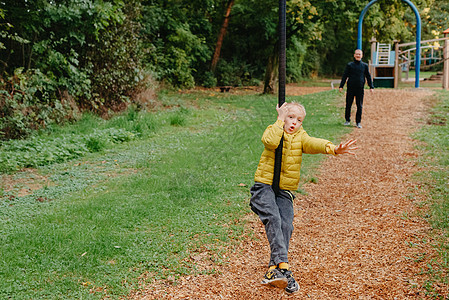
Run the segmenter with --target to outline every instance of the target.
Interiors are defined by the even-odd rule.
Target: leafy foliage
[[[140,27],[137,19],[140,13],[139,1],[123,1],[71,0],[56,2],[46,0],[25,2],[6,0],[0,4],[4,6],[5,20],[9,26],[9,35],[2,34],[0,41],[7,46],[0,50],[3,60],[2,69],[3,75],[2,93],[2,120],[0,128],[4,138],[16,138],[28,134],[31,130],[45,126],[52,121],[60,122],[66,116],[71,114],[70,109],[76,107],[93,110],[102,113],[125,108],[130,99],[144,87],[146,75],[144,71],[142,51],[138,37]],[[28,89],[16,89],[13,84],[20,84]],[[20,36],[24,39],[11,39],[13,35]],[[20,117],[20,111],[25,113]],[[69,106],[63,104],[70,102]]]
[[[146,74],[144,70],[143,59],[144,53],[139,38],[140,25],[137,21],[140,11],[140,6],[138,1],[127,1],[123,8],[123,20],[108,25],[102,33],[101,38],[97,38],[90,46],[87,52],[87,68],[91,74],[93,99],[85,98],[84,103],[91,106],[92,109],[106,112],[110,110],[116,111],[123,110],[134,96],[138,92],[145,87],[145,80]]]
[[[199,84],[209,87],[217,85],[251,85],[276,79],[278,48],[278,3],[267,0],[233,1],[234,5],[229,6],[231,0],[144,0],[60,0],[29,0],[25,1],[3,0],[0,4],[0,74],[3,83],[10,82],[17,72],[24,74],[22,82],[33,83],[36,75],[47,83],[36,88],[43,93],[39,105],[48,105],[50,111],[61,103],[70,102],[70,109],[75,106],[105,115],[112,111],[122,110],[138,98],[138,94],[154,87],[152,78],[177,88],[191,88]],[[287,80],[292,81],[323,75],[339,75],[352,55],[356,42],[358,18],[366,3],[357,0],[333,1],[288,0],[287,5]],[[404,1],[380,0],[370,8],[364,20],[363,32],[365,53],[369,52],[369,40],[373,37],[382,42],[414,40],[416,23],[414,13]],[[1,126],[3,137],[20,137],[33,128],[45,126],[47,121],[34,124],[14,115],[13,111],[33,111],[37,115],[41,114],[39,107],[21,99],[16,105],[2,96],[4,105]],[[434,38],[442,33],[449,15],[446,0],[420,0],[414,2],[420,12],[423,22],[423,38]],[[210,65],[227,7],[232,8],[221,48],[221,56],[213,73]],[[36,98],[33,91],[26,90],[14,97]],[[2,84],[2,95],[13,95],[9,85]],[[72,115],[69,110],[62,115]],[[58,117],[54,121],[64,120]]]
[[[33,130],[45,127],[54,122],[61,123],[65,120],[70,119],[75,119],[77,116],[77,111],[71,103],[69,98],[63,98],[58,89],[57,83],[37,70],[30,70],[24,74],[22,68],[18,68],[12,77],[10,77],[5,81],[0,81],[0,139],[20,138],[29,135]]]
[[[433,0],[428,7],[423,10],[424,15],[422,17],[422,22],[426,24],[423,28],[423,36],[430,38],[441,37],[441,33],[445,30],[449,28],[449,2],[442,0]]]
[[[214,4],[221,1],[172,1],[162,0],[157,1],[150,1],[144,6],[142,18],[143,30],[143,39],[146,48],[151,50],[147,56],[148,62],[153,65],[158,75],[158,79],[178,87],[193,87],[195,84],[195,75],[199,68],[206,69],[206,63],[212,54],[212,46],[211,41],[207,42],[212,37],[211,32],[211,23],[208,19],[213,11]]]

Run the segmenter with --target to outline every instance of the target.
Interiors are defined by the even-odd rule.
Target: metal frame
[[[420,64],[421,66],[421,51],[420,47],[421,41],[421,19],[418,10],[412,2],[408,0],[401,0],[408,4],[412,9],[415,15],[417,23],[416,30],[416,53],[415,70],[416,68],[415,75],[415,87],[419,89]],[[364,17],[367,11],[372,5],[379,0],[371,0],[365,7],[362,11],[359,18],[358,26],[357,45],[357,49],[362,50],[362,26]]]

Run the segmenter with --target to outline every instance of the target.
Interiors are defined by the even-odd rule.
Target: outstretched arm
[[[334,150],[335,153],[338,154],[350,154],[355,155],[354,149],[355,150],[359,148],[356,145],[355,147],[356,140],[352,139],[349,140],[343,143],[340,143]]]

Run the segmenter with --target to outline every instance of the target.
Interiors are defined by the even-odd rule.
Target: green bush
[[[239,75],[240,71],[240,67],[238,63],[230,63],[222,59],[218,62],[216,70],[218,85],[225,86],[237,86],[241,85],[241,80]]]
[[[307,45],[301,40],[297,38],[292,37],[290,46],[287,52],[286,59],[287,57],[287,67],[286,74],[288,82],[297,82],[302,79],[309,77],[316,68],[317,59],[320,57],[314,51],[312,54],[308,55],[307,51],[312,51],[307,49]]]
[[[89,137],[86,141],[86,146],[89,150],[91,152],[98,152],[102,150],[105,146],[106,144],[105,140],[102,139],[98,137]]]
[[[130,1],[122,8],[125,14],[122,22],[113,22],[101,33],[101,39],[96,40],[91,46],[87,54],[87,67],[89,70],[92,83],[92,94],[93,98],[85,98],[84,102],[87,107],[97,112],[106,113],[110,110],[115,111],[123,111],[131,101],[143,87],[147,73],[144,69],[143,60],[144,53],[138,35],[141,28],[139,24],[136,20],[140,12],[140,4],[134,1]]]
[[[204,87],[208,88],[215,87],[217,84],[217,80],[214,75],[213,72],[207,71],[209,72],[205,72],[201,79],[201,82]]]
[[[235,59],[229,62],[221,58],[217,64],[216,73],[218,85],[225,86],[243,86],[258,85],[262,82],[253,76],[255,72],[255,68],[250,65],[246,63]]]
[[[70,102],[70,99],[64,99],[58,88],[58,84],[39,70],[30,70],[24,73],[22,68],[15,69],[15,74],[5,80],[0,80],[0,139],[7,139],[22,138],[27,136],[34,130],[44,128],[53,122],[60,123],[77,117],[77,107]]]
[[[47,126],[53,122],[59,123],[65,121],[77,107],[103,114],[126,109],[132,98],[147,87],[143,86],[147,75],[144,68],[143,53],[139,36],[141,28],[138,22],[140,14],[141,4],[137,0],[121,1],[70,0],[56,4],[46,1],[21,3],[14,1],[7,2],[8,10],[0,11],[0,19],[4,19],[8,26],[0,25],[0,105],[0,138],[5,139],[26,137],[34,130]],[[29,14],[23,14],[22,11],[33,11]]]

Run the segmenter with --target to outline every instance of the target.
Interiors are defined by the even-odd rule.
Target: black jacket
[[[348,90],[353,90],[364,89],[365,79],[366,78],[368,84],[371,89],[374,89],[370,73],[369,72],[368,64],[361,61],[356,61],[348,63],[346,67],[340,84],[340,88],[344,88],[343,87],[345,83],[348,78],[347,84]]]

